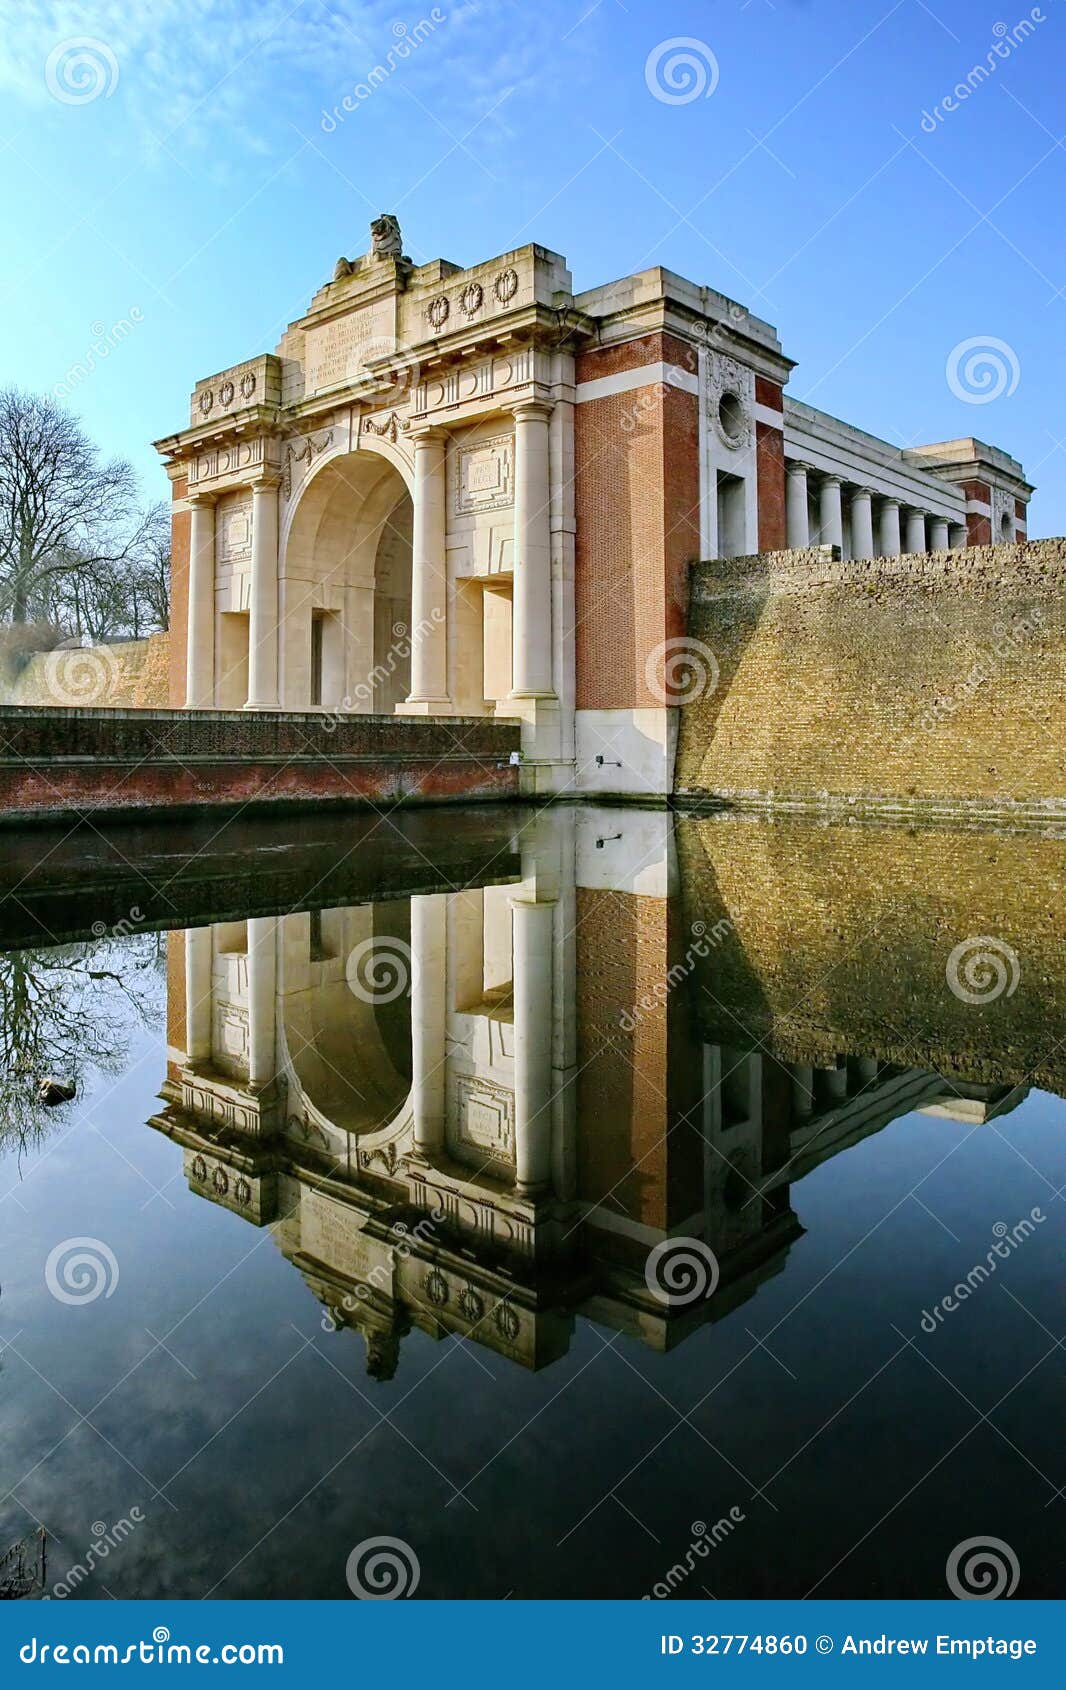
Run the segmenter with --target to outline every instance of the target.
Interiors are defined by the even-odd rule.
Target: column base
[[[436,698],[418,698],[410,697],[395,706],[394,714],[412,716],[454,716],[460,713],[451,699],[446,697]]]
[[[270,711],[277,712],[281,709],[278,701],[255,701],[249,700],[241,707],[246,711],[253,711],[266,712]]]

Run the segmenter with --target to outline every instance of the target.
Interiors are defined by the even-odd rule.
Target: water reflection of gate
[[[736,936],[728,922],[687,921],[677,882],[672,819],[663,813],[585,809],[544,812],[522,832],[521,878],[374,904],[192,930],[173,980],[172,1054],[163,1113],[152,1122],[182,1145],[192,1190],[271,1229],[324,1307],[327,1324],[362,1331],[372,1374],[391,1375],[406,1330],[469,1336],[528,1366],[543,1366],[567,1349],[575,1315],[581,1312],[663,1349],[735,1306],[780,1267],[800,1229],[788,1196],[791,1181],[912,1109],[953,1110],[937,1074],[868,1055],[775,1050],[725,1005],[706,1015],[718,975],[737,967]],[[713,1298],[665,1302],[645,1275],[650,1251],[674,1238],[698,1238],[715,1251],[721,1275]],[[1003,1108],[1011,1095],[1001,1091],[966,1103],[971,1110]]]

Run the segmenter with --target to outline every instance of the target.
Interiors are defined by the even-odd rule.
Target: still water
[[[1034,835],[854,827],[577,807],[198,826],[199,830],[22,837],[2,872],[0,1258],[0,1550],[47,1529],[46,1595],[77,1597],[353,1597],[378,1580],[424,1597],[937,1597],[982,1576],[1029,1597],[1062,1594],[1064,1566],[1066,1042],[1062,842]],[[45,1078],[77,1089],[71,1100],[40,1099]]]

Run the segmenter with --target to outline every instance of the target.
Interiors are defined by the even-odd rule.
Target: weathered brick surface
[[[175,506],[171,518],[172,552],[171,562],[170,647],[170,679],[169,702],[176,709],[184,705],[186,696],[186,661],[188,598],[188,577],[190,553],[191,515],[187,508],[177,508],[187,495],[187,482],[183,476],[173,481],[172,496]]]
[[[1066,684],[1066,539],[915,556],[839,561],[828,547],[703,563],[693,572],[689,632],[712,651],[719,666],[719,684],[682,708],[676,791],[716,795],[737,802],[927,807],[941,803],[987,811],[1053,811],[1066,805],[1066,747],[1062,730],[1062,701]]]
[[[1066,1087],[1066,1031],[1054,1019],[1054,1003],[1066,990],[1066,842],[1031,831],[815,825],[796,818],[680,818],[676,829],[686,920],[729,921],[728,938],[697,966],[692,1002],[705,1038],[735,1044],[763,1039],[784,1059],[820,1066],[850,1052],[991,1086],[1030,1081],[1061,1093]],[[1001,956],[1003,987],[985,1002],[964,1002],[948,985],[949,960],[960,944],[968,955]],[[990,964],[985,989],[991,993],[998,977]]]
[[[695,394],[653,382],[646,387],[593,400],[575,407],[576,568],[575,573],[577,706],[582,709],[641,708],[661,703],[648,687],[645,665],[649,651],[684,632],[688,566],[699,551],[698,403]]]
[[[508,759],[519,747],[519,724],[488,719],[447,719],[281,713],[39,709],[0,707],[0,819],[46,814],[270,803],[307,803],[329,799],[386,804],[410,800],[441,801],[518,796],[519,771]]]

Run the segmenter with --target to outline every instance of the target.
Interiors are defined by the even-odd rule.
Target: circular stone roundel
[[[459,298],[460,307],[467,317],[472,317],[482,305],[484,295],[482,285],[476,282],[472,282],[463,289]]]
[[[430,302],[427,308],[427,317],[432,326],[437,329],[441,328],[449,315],[450,308],[448,299],[444,296],[439,296]]]
[[[430,1303],[436,1307],[443,1307],[447,1304],[449,1297],[449,1286],[446,1277],[437,1269],[432,1269],[426,1275],[423,1282],[424,1291]]]

